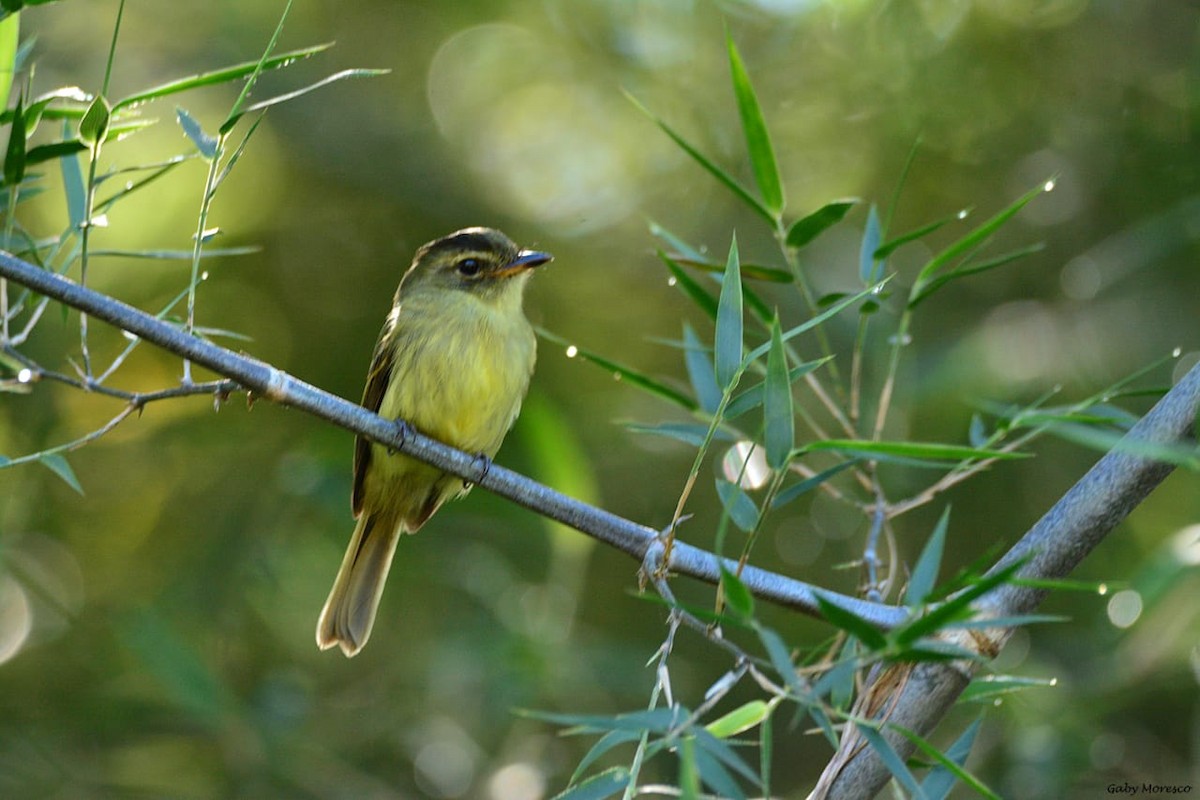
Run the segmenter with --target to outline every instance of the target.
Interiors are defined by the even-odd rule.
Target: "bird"
[[[420,246],[400,282],[371,359],[361,405],[440,441],[483,458],[486,469],[519,414],[536,362],[536,337],[523,309],[523,294],[534,269],[552,261],[550,253],[519,248],[508,236],[492,228],[471,226]],[[358,654],[369,639],[400,535],[417,532],[445,502],[465,494],[471,485],[460,478],[359,436],[355,441],[351,503],[356,526],[316,628],[317,646],[323,650],[338,646],[348,658]]]

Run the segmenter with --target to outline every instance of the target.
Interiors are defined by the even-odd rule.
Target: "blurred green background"
[[[358,399],[371,348],[401,272],[420,243],[465,225],[490,224],[557,257],[530,288],[529,317],[562,337],[681,386],[687,383],[676,340],[684,317],[709,337],[708,323],[667,281],[647,219],[722,257],[735,228],[745,260],[777,263],[771,234],[622,97],[625,89],[749,183],[722,37],[727,25],[753,76],[781,165],[792,219],[843,195],[888,204],[914,141],[922,140],[892,223],[896,233],[969,206],[978,221],[1051,176],[1058,184],[1001,234],[1007,246],[1044,240],[1046,250],[1012,267],[952,285],[920,308],[888,436],[962,443],[979,400],[1028,400],[1059,384],[1064,400],[1079,399],[1179,347],[1185,354],[1144,381],[1164,386],[1200,353],[1197,241],[1200,237],[1200,11],[1194,3],[1054,0],[659,2],[295,2],[280,47],[337,41],[331,52],[266,77],[256,97],[289,90],[346,67],[389,67],[389,76],[341,83],[272,110],[212,207],[220,245],[261,245],[258,255],[214,260],[199,294],[199,322],[252,337],[232,345],[346,398]],[[421,535],[402,542],[371,645],[353,661],[315,649],[312,629],[349,535],[350,436],[296,412],[238,398],[215,412],[206,398],[157,404],[70,458],[85,494],[35,466],[0,473],[0,797],[544,798],[560,790],[587,745],[513,709],[608,713],[644,707],[655,675],[645,665],[665,635],[662,609],[636,598],[635,562],[480,491],[442,511]],[[1083,566],[1076,577],[1112,583],[1111,593],[1052,597],[1044,609],[1073,619],[1018,634],[999,659],[1000,670],[1058,681],[990,708],[970,766],[1006,797],[1094,797],[1112,782],[1200,783],[1200,575],[1200,494],[1194,473],[1173,476]],[[668,523],[693,454],[684,444],[628,433],[621,422],[671,419],[675,411],[544,342],[529,401],[498,462],[652,527]],[[186,74],[257,58],[275,26],[282,2],[129,3],[111,78],[115,97]],[[1002,466],[954,490],[947,571],[1013,543],[1098,456],[1047,438],[1031,460]],[[772,518],[754,562],[844,592],[855,587],[863,524],[820,497]],[[117,3],[74,0],[23,12],[22,39],[36,35],[34,93],[70,84],[99,91]],[[197,160],[112,212],[97,247],[189,248],[205,173]],[[117,413],[120,404],[46,383],[0,403],[0,452],[13,457],[82,435]],[[190,149],[174,120],[176,103],[214,131],[237,94],[229,85],[146,107],[162,124],[104,149],[105,165],[141,164]],[[94,262],[91,283],[145,308],[157,308],[187,283],[187,264],[109,259]],[[854,289],[863,207],[802,254],[820,292]],[[802,797],[828,756],[826,744],[779,722],[774,790]],[[676,697],[693,706],[730,661],[694,634],[681,633],[673,663]],[[64,372],[78,345],[75,316],[50,312],[24,351]],[[158,389],[179,379],[180,362],[143,346],[113,380],[125,389]],[[66,220],[55,169],[46,169],[48,191],[29,206],[23,222],[41,235],[58,235]],[[701,479],[683,536],[710,547],[719,509],[710,480]],[[829,634],[825,626],[765,607],[763,617],[794,646],[812,646]],[[902,552],[911,563],[942,507],[937,503],[896,521]],[[904,286],[931,251],[918,243],[891,260]],[[920,487],[933,472],[889,472],[896,498]],[[793,296],[763,289],[793,325],[804,314]],[[943,743],[980,710],[966,707],[947,720]],[[101,329],[94,349],[112,357],[124,340]],[[682,596],[707,603],[711,590],[679,581]],[[676,768],[664,759],[648,775],[669,782]],[[832,329],[839,345],[854,333],[850,323]]]

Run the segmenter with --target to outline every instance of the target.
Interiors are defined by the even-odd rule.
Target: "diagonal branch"
[[[1152,454],[1178,446],[1194,446],[1200,400],[1200,364],[1193,368],[1017,542],[988,573],[992,574],[1021,562],[1016,579],[1057,579],[1066,577],[1175,467]],[[883,693],[889,695],[885,713],[873,716],[881,723],[899,725],[924,735],[939,722],[970,681],[976,664],[964,661],[893,665],[883,672],[862,697],[877,703]],[[810,798],[870,798],[880,791],[892,775],[870,747],[862,747],[862,740],[848,732]],[[1046,589],[1005,582],[976,603],[978,614],[985,619],[1026,615],[1035,610],[1046,595]],[[977,632],[979,636],[954,642],[987,657],[995,656],[1014,630],[1004,626]],[[916,749],[910,740],[885,727],[883,734],[903,759]]]
[[[496,464],[482,470],[479,458],[417,433],[413,429],[322,390],[262,361],[222,348],[133,307],[0,251],[0,275],[128,332],[236,382],[250,394],[295,408],[455,475],[544,516],[567,525],[620,550],[642,563],[649,548],[660,539],[657,531],[579,501]],[[813,586],[757,567],[746,567],[740,579],[755,596],[815,617],[821,617]],[[720,582],[721,564],[729,571],[737,570],[737,562],[678,541],[671,553],[667,570],[714,584]],[[908,619],[907,609],[835,594],[821,588],[821,597],[884,629],[892,629]]]

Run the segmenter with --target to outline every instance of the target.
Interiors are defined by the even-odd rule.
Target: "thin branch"
[[[0,275],[80,310],[228,378],[253,395],[300,410],[467,480],[493,493],[596,538],[642,562],[650,546],[660,541],[658,531],[572,498],[496,464],[482,470],[477,456],[460,451],[322,390],[268,364],[210,343],[126,304],[0,251]],[[761,599],[820,618],[814,586],[755,567],[747,567],[740,578],[750,591]],[[666,566],[670,572],[685,575],[716,585],[720,580],[721,564],[729,571],[736,570],[737,562],[676,541]],[[886,631],[908,620],[908,610],[820,590],[823,597]]]

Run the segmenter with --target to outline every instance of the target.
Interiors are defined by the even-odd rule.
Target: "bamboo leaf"
[[[218,147],[218,139],[205,133],[200,124],[191,114],[181,107],[176,108],[177,119],[184,132],[205,159],[210,160],[216,155]]]
[[[85,221],[86,207],[86,189],[78,157],[74,155],[64,155],[59,162],[70,225],[73,230],[78,230]],[[64,136],[68,131],[68,123],[63,122]]]
[[[706,157],[663,121],[651,112],[627,91],[626,96],[635,106],[640,111],[652,121],[695,161],[751,208],[760,214],[774,227],[776,218],[772,211],[731,176]]]
[[[753,531],[757,525],[759,516],[759,509],[740,486],[719,478],[715,480],[717,492],[730,518],[738,528],[745,532]]]
[[[90,148],[95,149],[105,140],[111,116],[111,109],[103,96],[96,96],[88,108],[80,122],[79,131],[79,138]]]
[[[815,595],[822,616],[830,623],[855,637],[865,646],[872,650],[884,650],[887,646],[887,640],[885,635],[868,622],[857,615],[826,599],[818,591]]]
[[[988,449],[981,449],[964,446],[935,443],[831,439],[809,443],[800,449],[805,452],[830,450],[864,456],[896,456],[920,460],[959,461],[988,459],[1011,460],[1029,457],[1026,453]]]
[[[758,100],[740,55],[732,38],[727,32],[727,43],[733,86],[748,152],[756,182],[762,195],[764,204],[777,220],[784,207],[784,194],[773,149]]]
[[[657,254],[667,267],[675,281],[675,285],[705,313],[712,319],[716,320],[718,305],[717,298],[712,295],[697,282],[670,257],[660,249]]]
[[[925,602],[934,588],[941,563],[951,507],[947,506],[925,546],[913,570],[907,591],[905,601],[908,606],[913,607]]]
[[[964,209],[954,213],[901,235],[882,244],[875,250],[874,255],[875,259],[880,260],[886,259],[889,255],[904,245],[922,238],[939,229],[949,223],[955,221],[965,219],[970,211]]]
[[[623,767],[612,767],[574,786],[555,796],[552,800],[604,800],[624,790],[629,784],[631,776],[628,770]]]
[[[239,112],[231,115],[220,128],[222,134],[229,132],[245,114],[263,110],[275,105],[295,99],[327,85],[349,78],[373,77],[390,73],[390,69],[374,69],[359,68],[343,70],[311,84],[296,90],[260,101],[251,105]]]
[[[913,800],[928,800],[923,790],[903,760],[881,733],[871,725],[855,721],[856,728],[868,743],[899,784],[911,794]]]
[[[718,385],[708,350],[700,341],[694,330],[689,323],[685,322],[683,332],[685,351],[685,364],[689,379],[701,409],[709,414],[714,414],[721,402],[722,392]]]
[[[793,248],[801,248],[808,244],[829,228],[844,218],[851,208],[862,201],[856,198],[830,202],[792,224],[787,233],[786,244]]]
[[[26,160],[26,124],[22,98],[18,97],[16,104],[3,166],[4,181],[7,186],[14,187],[21,183],[25,176]],[[0,27],[7,26],[8,22],[1,22]]]
[[[53,472],[69,486],[79,494],[84,495],[83,488],[66,458],[59,453],[46,453],[39,457],[38,461]]]
[[[866,224],[860,246],[860,278],[865,283],[874,283],[877,279],[877,267],[879,262],[875,254],[878,249],[882,236],[881,224],[876,206],[872,204],[869,210]]]
[[[914,307],[946,284],[954,280],[984,272],[1016,261],[1038,252],[1044,249],[1044,243],[1037,243],[976,264],[967,264],[933,278],[921,292],[914,297],[910,297],[909,306]]]
[[[858,459],[851,459],[840,463],[798,483],[788,487],[777,494],[770,505],[772,509],[779,508],[793,501],[800,496],[816,488],[841,472],[853,466],[858,463]]]
[[[771,711],[771,706],[763,700],[752,700],[709,723],[705,727],[710,734],[718,739],[728,739],[760,725],[769,718]]]
[[[774,283],[791,283],[793,279],[791,273],[785,270],[756,264],[748,264],[743,261],[739,264],[742,277]],[[713,273],[721,273],[726,266],[705,258],[695,258],[681,254],[672,254],[672,258],[676,263]]]
[[[771,325],[771,345],[768,357],[764,396],[764,435],[767,464],[775,470],[786,468],[794,443],[794,415],[792,389],[779,321],[777,317]]]
[[[212,71],[177,79],[125,97],[115,103],[113,107],[114,111],[139,105],[156,99],[202,87],[220,84],[248,77],[259,69],[260,60],[251,61]],[[333,43],[326,43],[290,51],[261,61],[263,71],[283,68],[331,48]]]
[[[740,270],[736,234],[732,240],[719,299],[714,348],[714,367],[719,386],[725,391],[733,387],[742,362],[743,342],[743,298],[741,289]]]

